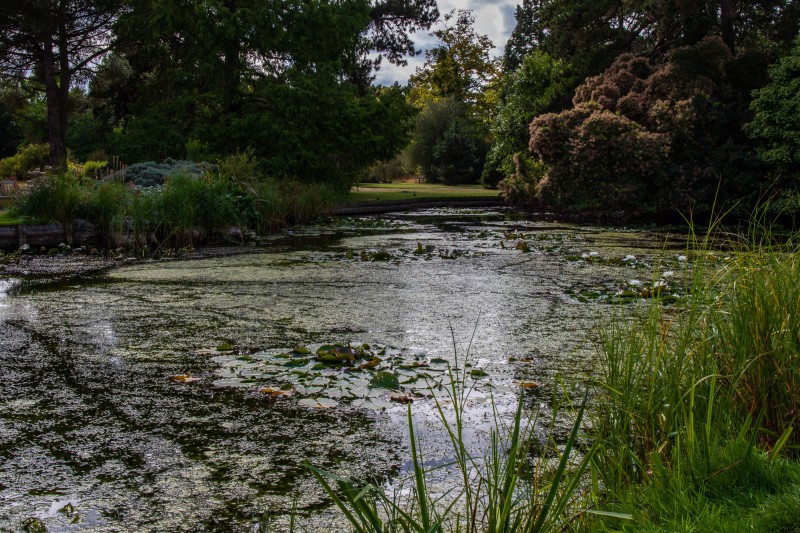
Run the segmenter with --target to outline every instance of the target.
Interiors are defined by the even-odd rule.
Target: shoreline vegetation
[[[412,486],[411,495],[402,500],[375,484],[351,480],[308,466],[326,492],[347,517],[355,531],[654,531],[797,531],[800,526],[800,437],[795,430],[800,399],[800,321],[800,263],[797,234],[778,237],[769,226],[752,222],[745,234],[727,233],[717,224],[703,237],[692,233],[687,248],[686,277],[690,298],[682,308],[662,306],[657,290],[643,308],[619,310],[600,332],[598,375],[577,407],[566,392],[560,404],[572,412],[575,423],[566,442],[556,442],[551,433],[544,445],[532,446],[537,413],[521,400],[515,415],[502,431],[492,431],[482,456],[469,455],[464,445],[460,412],[470,393],[457,358],[450,372],[450,386],[437,399],[440,423],[451,439],[454,460],[450,466],[460,473],[458,483],[446,496],[429,493],[427,482],[437,468],[424,467],[424,443],[415,437],[413,413],[409,406],[408,421],[413,469],[405,486]],[[454,422],[445,413],[446,405],[455,410]]]

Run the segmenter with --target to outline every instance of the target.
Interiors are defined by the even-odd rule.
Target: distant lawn
[[[464,185],[452,186],[430,183],[397,182],[399,183],[381,184],[370,183],[356,185],[344,199],[348,202],[361,202],[437,198],[463,198],[467,197],[484,198],[495,198],[499,196],[499,191],[495,190],[485,189],[479,185]]]
[[[13,226],[24,223],[29,222],[26,218],[21,216],[13,215],[7,210],[0,209],[0,226]]]

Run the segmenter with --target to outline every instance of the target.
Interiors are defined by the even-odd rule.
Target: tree
[[[675,209],[704,211],[715,201],[738,200],[754,192],[758,195],[759,173],[742,130],[747,108],[742,107],[743,96],[729,77],[728,68],[732,60],[731,51],[719,37],[711,37],[691,46],[675,49],[665,64],[656,63],[645,57],[623,54],[601,75],[587,79],[576,91],[573,108],[564,112],[541,115],[531,122],[530,150],[547,166],[546,174],[537,188],[541,200],[556,206],[651,211],[667,214]]]
[[[141,0],[129,0],[131,9],[119,19],[116,52],[131,66],[127,84],[113,87],[127,104],[116,111],[125,128],[112,136],[120,154],[128,160],[181,155],[188,140],[207,145],[211,154],[223,154],[252,148],[263,169],[274,176],[332,180],[344,183],[375,160],[390,158],[406,144],[413,122],[401,88],[377,88],[370,85],[380,57],[400,63],[412,43],[404,32],[427,25],[438,16],[432,0],[344,0],[340,2],[280,0],[266,3],[255,0],[200,0],[196,2]]]
[[[539,43],[543,42],[546,38],[543,26],[537,21],[537,12],[543,0],[523,0],[522,4],[518,5],[515,12],[515,27],[506,44],[502,64],[503,72],[507,74],[517,69],[522,63],[524,58],[538,47]]]
[[[515,162],[515,156],[527,159],[530,137],[529,126],[534,117],[543,113],[560,110],[560,98],[573,81],[569,78],[567,66],[561,60],[555,60],[543,52],[535,50],[524,57],[517,69],[506,74],[503,79],[500,92],[502,99],[492,125],[492,145],[488,153],[481,180],[484,186],[495,187],[499,181],[516,172],[519,162]]]
[[[116,10],[113,0],[27,0],[23,2],[4,2],[0,10],[0,75],[22,82],[37,81],[43,86],[47,108],[47,127],[51,161],[54,167],[59,168],[65,166],[67,155],[65,137],[67,129],[70,90],[74,81],[87,73],[108,50],[111,26]]]
[[[770,82],[757,92],[751,105],[756,117],[746,126],[747,133],[760,143],[759,156],[776,174],[796,187],[800,185],[800,38],[798,38],[792,51],[771,67],[769,72]]]
[[[775,48],[779,51],[790,46],[800,20],[800,4],[793,0],[758,0],[750,2],[739,0],[703,0],[691,1],[665,0],[576,0],[568,2],[557,0],[531,0],[530,4],[522,4],[526,11],[521,41],[535,42],[537,47],[555,58],[563,60],[572,66],[580,79],[600,73],[622,53],[633,53],[657,60],[664,60],[673,49],[698,43],[705,38],[714,35],[720,36],[735,56],[739,51],[763,48]]]
[[[473,28],[475,20],[473,13],[467,10],[455,10],[443,16],[444,27],[430,34],[438,39],[438,44],[426,51],[426,62],[410,77],[409,82],[412,87],[410,97],[413,104],[422,109],[427,101],[450,98],[465,104],[473,115],[487,117],[491,100],[487,88],[490,83],[497,75],[497,66],[490,56],[493,45],[488,36],[478,34]]]

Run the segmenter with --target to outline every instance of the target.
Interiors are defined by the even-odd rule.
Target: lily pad
[[[330,399],[322,398],[312,399],[303,399],[298,402],[298,405],[309,408],[318,409],[329,409],[338,406],[338,402]]]
[[[394,373],[388,372],[378,372],[370,381],[370,386],[374,388],[393,389],[399,389],[400,385],[398,377]]]

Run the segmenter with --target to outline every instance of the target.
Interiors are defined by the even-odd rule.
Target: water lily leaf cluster
[[[447,376],[448,360],[382,345],[333,343],[298,346],[286,351],[268,350],[238,355],[235,350],[231,353],[219,353],[211,359],[218,367],[214,375],[213,387],[240,387],[253,388],[267,399],[282,399],[297,397],[298,406],[321,409],[345,405],[357,407],[380,408],[390,406],[391,402],[408,403],[417,398],[429,397]]]

